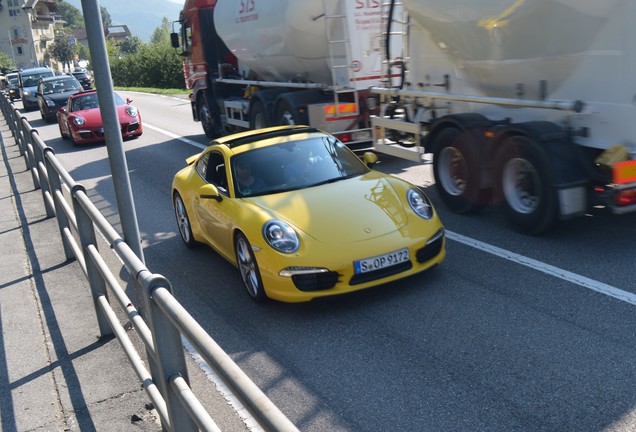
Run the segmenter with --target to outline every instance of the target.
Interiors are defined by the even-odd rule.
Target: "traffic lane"
[[[413,278],[356,294],[303,305],[253,304],[243,292],[237,271],[208,249],[186,250],[175,236],[166,242],[178,249],[151,247],[146,255],[162,262],[162,273],[172,280],[178,297],[199,322],[287,415],[303,430],[312,430],[326,418],[336,417],[350,430],[596,430],[618,422],[634,408],[634,313],[630,306],[535,272],[455,243],[449,243],[449,259],[438,269]]]
[[[159,262],[159,267],[151,266],[161,272],[165,273],[162,269],[166,263],[173,264],[175,261],[181,264],[175,266],[174,275],[169,280],[182,282],[180,283],[175,283],[178,295],[186,298],[193,293],[194,298],[188,309],[198,310],[199,306],[203,308],[200,318],[200,322],[205,322],[210,321],[210,317],[223,312],[227,310],[229,315],[225,315],[225,319],[219,324],[226,323],[229,319],[233,326],[240,329],[239,333],[228,329],[229,333],[228,342],[244,339],[253,333],[253,328],[242,329],[239,327],[242,320],[236,321],[236,317],[253,316],[252,311],[253,305],[249,302],[245,303],[246,298],[242,294],[237,273],[232,267],[221,261],[216,255],[209,251],[194,253],[186,252],[186,256],[191,259],[201,253],[211,261],[204,260],[193,266],[188,267],[182,265],[193,261],[189,260],[181,261],[175,258],[174,249],[166,248],[171,252],[166,256],[162,256]],[[163,213],[159,214],[151,212],[157,207],[161,208],[164,204],[160,196],[152,198],[153,194],[149,194],[148,203],[155,203],[155,207],[142,206],[143,210],[142,221],[152,220],[165,221],[172,216],[171,211],[167,214]],[[175,233],[175,228],[169,228],[166,226],[164,230],[165,234],[165,239],[157,239],[156,247],[150,247],[145,253],[153,258],[157,252],[160,256],[164,248],[159,247],[160,245],[173,242],[179,243]],[[305,386],[302,380],[296,379],[293,385],[298,386],[301,395],[305,395],[304,400],[308,399],[315,404],[317,399],[321,401],[320,394],[309,391],[303,391]],[[296,370],[290,366],[281,369],[276,367],[278,363],[265,360],[264,364],[255,359],[254,367],[258,370]],[[269,357],[271,352],[264,347],[265,351],[255,350],[250,350],[249,344],[245,347],[247,351],[238,349],[234,352],[241,356],[245,353],[254,353],[253,357],[258,357],[258,352],[263,352],[265,357]],[[312,341],[304,339],[302,334],[293,334],[289,337],[296,337],[296,339],[291,339],[283,338],[282,341],[288,343],[291,340],[300,340],[302,345],[307,345],[311,346]],[[452,242],[449,242],[449,258],[442,267],[443,269],[449,263],[454,262],[459,258],[454,258],[451,252]],[[256,323],[266,322],[270,314],[269,313],[264,316],[254,316],[252,321]],[[221,333],[218,329],[223,326],[214,326],[208,329],[218,339],[217,335],[223,336],[226,333]],[[355,304],[360,303],[363,308],[367,305],[363,300],[366,296],[356,296]],[[323,322],[319,317],[316,322],[310,323],[310,329],[321,326]],[[214,302],[218,301],[215,308],[207,309],[209,302]],[[228,285],[215,286],[215,282],[220,277],[222,283]],[[188,268],[192,269],[192,275],[184,274],[183,270]],[[369,298],[373,298],[379,290],[375,290],[369,293]],[[277,351],[273,351],[271,355],[272,359],[278,359]],[[211,294],[205,287],[215,287],[214,292]],[[281,314],[285,317],[288,313],[288,309],[282,309]],[[293,326],[294,322],[283,321],[282,325],[289,325]],[[156,155],[168,156],[163,152],[151,152]],[[353,318],[352,322],[345,323],[342,325],[353,325],[357,317]],[[154,190],[152,187],[144,188],[143,187],[139,190],[144,191]],[[318,344],[321,349],[328,349],[331,344],[325,346]],[[374,341],[373,335],[369,335],[367,340]],[[277,311],[278,305],[268,305]],[[321,336],[329,342],[329,337],[325,335]],[[407,321],[404,325],[409,326],[413,324]],[[138,169],[140,176],[145,171]],[[165,193],[161,187],[161,196]],[[290,402],[291,406],[295,406],[295,402]],[[149,177],[155,178],[154,172]],[[482,265],[476,267],[481,271]],[[338,339],[332,342],[337,345]],[[205,277],[200,277],[201,273],[204,273]],[[365,383],[361,379],[360,386]],[[528,286],[528,290],[531,290],[532,286]],[[349,353],[350,357],[356,353]],[[630,328],[629,324],[623,327]],[[312,394],[316,394],[316,397],[311,397]],[[146,160],[146,166],[148,166],[148,160]],[[231,321],[233,315],[235,321]],[[286,363],[280,362],[281,366]],[[153,214],[146,214],[147,211]],[[362,337],[367,338],[363,333]],[[305,361],[301,361],[301,366]],[[159,232],[157,229],[152,231]],[[167,208],[171,210],[168,204]],[[401,290],[395,290],[399,293]],[[228,305],[234,305],[229,308]],[[284,345],[282,342],[278,345]],[[336,313],[340,312],[336,309]],[[461,254],[462,259],[464,254]],[[331,388],[335,386],[328,386]]]
[[[380,155],[381,162],[375,167],[379,170],[399,176],[423,187],[433,202],[446,228],[451,231],[537,260],[612,286],[631,293],[636,293],[636,284],[631,269],[636,250],[636,213],[624,215],[615,215],[605,208],[592,208],[585,216],[566,221],[561,221],[551,230],[539,236],[528,236],[514,231],[508,224],[498,206],[489,206],[472,214],[460,215],[449,211],[441,201],[437,193],[432,171],[432,162],[428,154],[425,163],[420,165],[386,155]]]
[[[231,350],[240,358],[247,356],[251,359],[245,364],[245,368],[254,367],[255,375],[261,377],[269,371],[280,371],[297,370],[302,371],[299,378],[294,374],[285,378],[280,391],[284,400],[293,408],[298,397],[318,401],[323,401],[323,393],[335,392],[334,407],[343,401],[336,395],[342,376],[331,381],[324,390],[313,382],[308,388],[304,381],[313,377],[312,373],[303,369],[303,365],[312,367],[320,366],[302,356],[291,364],[280,359],[294,358],[296,348],[289,348],[289,341],[297,341],[292,347],[315,345],[316,333],[309,335],[302,332],[282,333],[280,329],[298,327],[298,323],[284,319],[289,311],[284,305],[280,310],[277,305],[272,306],[282,321],[272,320],[271,308],[264,313],[253,305],[242,291],[241,283],[237,271],[211,251],[206,248],[191,251],[182,246],[176,234],[176,225],[169,226],[174,223],[171,208],[160,204],[153,208],[143,207],[143,212],[149,212],[150,217],[142,217],[146,222],[150,219],[158,225],[150,231],[161,232],[164,238],[157,238],[154,245],[145,249],[147,262],[156,262],[157,266],[150,266],[158,269],[172,281],[179,298],[218,341],[222,341],[222,346],[227,350],[231,342],[238,340],[246,342]],[[497,271],[500,266],[480,263],[477,259],[478,264],[465,267],[472,269],[460,282],[449,282],[449,286],[463,286],[465,277],[470,279],[470,273],[476,269],[481,271],[483,267],[495,269],[495,275],[503,275],[503,283],[507,285],[516,284],[514,278],[520,275],[520,271]],[[328,353],[341,340],[339,335],[334,341],[330,334],[322,335],[324,342],[317,346],[317,352]],[[462,252],[454,254],[451,249],[454,242],[449,242],[449,256],[447,262],[462,261],[467,254]],[[516,285],[523,291],[534,292],[536,286],[541,286],[541,283],[531,281]],[[364,333],[360,334],[361,339],[373,342],[383,326],[379,330],[372,328],[369,334]],[[370,364],[371,369],[368,373],[359,371],[358,374],[368,375],[384,368],[385,361]],[[417,320],[422,314],[413,311],[415,322],[407,321],[400,325],[406,328],[417,327]],[[355,360],[360,347],[354,347],[353,351],[336,356]],[[321,317],[316,317],[316,321],[308,322],[309,330],[325,325]],[[366,388],[364,380],[352,380],[351,389]],[[332,416],[335,411],[329,408],[328,413],[321,411],[319,423]],[[364,318],[355,316],[338,328],[353,325]],[[355,304],[362,298],[362,306],[366,307],[365,301],[367,292],[354,297]],[[568,290],[587,297],[595,293],[577,291],[578,287]],[[476,325],[471,322],[469,327],[461,327],[460,336]],[[558,300],[550,299],[546,301],[551,306],[568,300]],[[275,326],[270,329],[261,330],[263,322]],[[300,412],[302,416],[306,415],[304,409],[296,407],[292,412]],[[161,199],[147,199],[148,203],[162,203]],[[487,333],[491,330],[487,324],[479,333]],[[280,375],[268,376],[278,384]],[[605,349],[599,347],[597,355],[601,358]],[[403,304],[416,304],[410,299],[398,303]],[[267,381],[262,382],[267,387],[278,386]],[[380,290],[368,292],[371,299]],[[169,225],[161,227],[162,221],[171,220]],[[493,323],[505,322],[505,320],[492,318]],[[542,321],[537,318],[531,318],[530,323]],[[476,316],[480,311],[480,307],[470,315]],[[559,343],[554,343],[552,349],[558,349]],[[513,351],[508,357],[514,358],[517,354]],[[524,270],[530,274],[537,273],[529,269]],[[571,359],[567,358],[562,363],[571,363]],[[634,323],[628,323],[622,328],[628,328]],[[268,341],[260,347],[258,341]],[[573,354],[572,358],[581,358],[579,354]],[[563,282],[559,281],[554,285],[560,287]],[[163,202],[169,202],[169,196],[166,196]],[[498,263],[497,257],[488,257]],[[146,157],[141,157],[139,161],[147,161]],[[548,351],[549,358],[556,355]],[[348,371],[343,375],[348,376],[353,373]],[[508,261],[507,265],[519,266]],[[505,345],[504,341],[493,345]],[[606,416],[611,417],[618,413],[611,413]],[[369,410],[367,414],[372,415],[374,410]],[[479,363],[479,358],[470,361]],[[163,154],[163,152],[152,152],[152,154]],[[462,274],[453,270],[451,274]],[[544,380],[551,382],[552,376]],[[616,325],[610,322],[610,329]],[[364,356],[371,358],[371,352]],[[425,310],[418,306],[416,310]],[[320,381],[324,378],[320,372]],[[341,310],[336,310],[338,317]],[[321,309],[320,316],[325,315]],[[335,326],[327,324],[330,329]],[[419,290],[419,286],[411,289]],[[562,337],[567,341],[570,337]],[[407,362],[398,358],[397,361]],[[440,269],[446,268],[446,263]],[[339,300],[333,300],[337,305]],[[458,307],[460,311],[466,308]],[[496,369],[496,374],[502,374]],[[381,305],[387,303],[382,300]],[[620,317],[625,313],[618,313]],[[339,368],[344,366],[336,364]]]
[[[490,207],[475,215],[457,215],[447,211],[443,204],[439,202],[434,186],[430,160],[421,165],[383,155],[377,168],[407,179],[424,187],[435,202],[447,229],[558,267],[629,292],[634,292],[633,279],[628,271],[634,247],[629,234],[634,232],[636,215],[615,216],[598,209],[594,215],[560,224],[556,229],[539,237],[530,237],[513,232],[507,226],[496,207]],[[152,180],[148,183],[150,187],[169,188],[173,173],[184,166],[183,160],[201,149],[176,140],[166,140],[166,136],[151,127],[147,127],[144,136],[136,140],[124,142],[132,176],[142,175],[145,168],[152,161]],[[106,159],[107,151],[103,144],[84,147],[75,147],[69,142],[57,138],[50,143],[78,181],[83,181],[88,188],[92,187],[91,178],[103,179],[108,177],[110,169],[107,163],[98,162]],[[168,106],[182,101],[139,94],[152,103],[147,107],[151,120],[155,112],[164,113],[168,111]],[[41,136],[46,137],[46,130],[59,138],[58,126],[48,125],[38,118],[38,112],[26,113],[34,127],[38,127]],[[112,189],[107,182],[103,182],[102,188],[107,200],[114,202]],[[191,114],[183,106],[179,115]],[[136,199],[143,201],[144,194],[140,193]],[[173,123],[163,127],[174,127],[180,123]],[[193,137],[201,141],[201,134]],[[599,231],[598,226],[609,227]],[[84,164],[84,159],[93,161]]]

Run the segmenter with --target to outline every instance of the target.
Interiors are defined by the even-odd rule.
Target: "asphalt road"
[[[446,261],[440,267],[416,277],[357,294],[300,305],[275,303],[255,304],[244,293],[237,270],[207,248],[190,250],[181,245],[169,198],[172,175],[207,141],[198,123],[193,123],[187,99],[121,92],[122,96],[131,96],[142,114],[145,130],[143,137],[124,143],[147,266],[172,281],[177,298],[285,414],[303,431],[635,431],[636,427],[636,287],[633,268],[636,255],[636,215],[613,216],[604,209],[596,209],[588,216],[564,223],[542,237],[529,237],[512,232],[496,208],[489,208],[476,215],[462,216],[447,212],[436,195],[430,167],[383,156],[378,168],[426,187],[449,233]],[[74,178],[86,186],[93,201],[117,228],[118,218],[105,145],[94,145],[78,148],[60,138],[57,124],[46,125],[37,112],[26,114]]]

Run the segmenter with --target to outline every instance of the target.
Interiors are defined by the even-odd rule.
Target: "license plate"
[[[377,270],[393,266],[410,260],[409,251],[407,247],[402,249],[385,254],[360,260],[354,261],[355,274],[359,274]]]

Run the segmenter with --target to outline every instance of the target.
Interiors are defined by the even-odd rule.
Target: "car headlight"
[[[407,199],[409,204],[415,213],[421,217],[425,219],[430,219],[433,215],[433,208],[430,202],[426,196],[421,192],[415,189],[409,189],[407,193]]]
[[[82,117],[76,116],[77,117],[73,117],[72,121],[74,125],[80,126],[84,125],[85,121]]]
[[[51,107],[55,106],[55,102],[49,99],[46,99],[45,102],[47,106]]]
[[[267,243],[274,249],[280,252],[288,254],[294,253],[298,250],[300,243],[297,235],[291,226],[284,222],[277,220],[270,220],[263,226],[263,236]]]
[[[27,96],[31,93],[27,90],[24,90],[23,93],[26,97]]]
[[[126,112],[130,117],[135,118],[138,116],[138,112],[137,108],[133,107],[127,107],[126,110]]]

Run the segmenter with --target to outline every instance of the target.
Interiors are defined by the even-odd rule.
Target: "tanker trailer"
[[[186,87],[191,90],[192,118],[202,122],[204,131],[209,137],[244,129],[290,124],[306,124],[332,133],[346,143],[371,142],[370,113],[378,113],[378,96],[370,94],[369,87],[385,85],[383,62],[382,11],[380,0],[357,1],[337,0],[186,0],[178,22],[180,30],[172,34],[173,46],[182,50]],[[392,42],[393,51],[398,57],[401,53],[400,40]]]
[[[403,12],[389,17],[388,22],[408,22],[408,28],[400,37],[406,39],[402,79],[390,88],[372,88],[382,99],[380,115],[371,119],[378,137],[374,147],[378,151],[420,162],[426,153],[432,154],[436,188],[442,201],[454,212],[467,213],[491,204],[499,204],[513,227],[527,234],[538,234],[552,227],[556,222],[585,214],[593,206],[603,205],[618,215],[636,211],[636,37],[631,28],[636,19],[636,3],[626,0],[457,0],[445,2],[433,0],[402,0]]]

